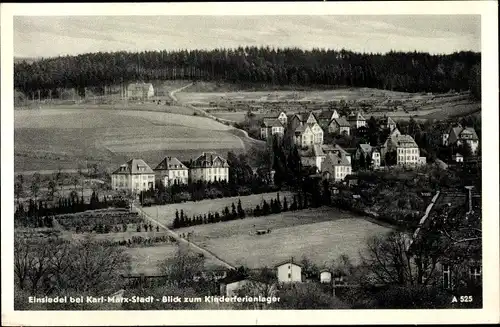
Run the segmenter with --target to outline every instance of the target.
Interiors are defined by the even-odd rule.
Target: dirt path
[[[175,94],[193,85],[193,83],[190,83],[182,87],[174,90],[169,93],[170,98],[178,105],[187,107],[193,110],[197,113],[203,117],[210,118],[218,122],[224,122],[228,123],[232,125],[233,121],[218,118],[203,110],[187,103],[183,103],[178,100]],[[233,127],[234,131],[233,135],[237,136],[242,140],[243,144],[253,144],[257,146],[264,146],[265,142],[261,140],[255,139],[249,136],[248,132],[244,130]]]
[[[202,253],[206,257],[210,257],[220,264],[226,268],[231,269],[236,269],[232,265],[225,261],[220,258],[213,253],[181,237],[176,233],[163,224],[159,222],[155,219],[150,216],[139,207],[134,204],[133,209],[139,212],[143,218],[152,222],[153,222],[162,228],[165,229],[168,234],[177,240],[180,244],[184,244],[190,247],[195,249],[198,253]]]

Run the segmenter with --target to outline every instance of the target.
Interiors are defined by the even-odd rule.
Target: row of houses
[[[361,113],[355,112],[346,117],[341,117],[336,110],[332,111],[323,111],[317,115],[313,112],[305,113],[299,113],[288,115],[283,111],[276,117],[270,117],[264,118],[261,127],[261,139],[269,139],[275,135],[287,135],[292,138],[295,144],[302,146],[306,146],[314,144],[323,144],[324,131],[331,133],[336,133],[349,135],[352,128],[356,129],[366,126],[366,120]]]
[[[229,166],[226,159],[214,152],[204,152],[189,163],[189,167],[178,159],[174,157],[168,156],[164,157],[158,165],[153,169],[141,159],[132,159],[122,165],[111,174],[111,185],[114,190],[126,190],[134,192],[138,192],[155,188],[156,183],[161,183],[167,187],[176,184],[183,184],[194,183],[198,181],[212,182],[217,181],[228,181],[229,177]]]

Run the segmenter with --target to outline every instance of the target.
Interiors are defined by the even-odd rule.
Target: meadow
[[[134,157],[144,159],[152,167],[166,155],[178,155],[187,152],[180,160],[185,160],[203,151],[214,150],[225,156],[228,150],[242,151],[245,145],[239,137],[230,132],[230,127],[207,118],[158,112],[126,110],[91,110],[58,108],[51,109],[15,111],[14,128],[14,137],[15,171],[46,170],[62,168],[75,168],[88,162],[98,162],[113,170],[118,165]],[[143,153],[148,154],[143,158]]]
[[[388,232],[392,229],[374,223],[354,214],[336,209],[323,207],[315,210],[308,209],[294,212],[289,212],[257,218],[250,218],[217,224],[203,225],[179,229],[178,232],[193,232],[190,240],[212,252],[224,260],[236,266],[244,265],[250,268],[273,267],[281,261],[294,257],[297,261],[305,257],[317,265],[324,266],[332,263],[339,255],[346,254],[355,262],[359,262],[360,258],[359,253],[364,250],[367,238],[373,235],[380,235]],[[256,235],[256,229],[271,229],[270,233],[262,235]]]
[[[253,210],[256,205],[262,205],[263,200],[269,201],[276,198],[277,193],[273,192],[272,193],[254,194],[245,196],[203,200],[194,202],[190,202],[171,204],[161,206],[145,207],[141,209],[154,218],[158,217],[159,222],[167,226],[172,224],[175,217],[175,212],[183,210],[184,214],[191,218],[194,215],[203,215],[209,212],[222,212],[226,206],[231,210],[231,204],[234,203],[236,207],[238,200],[241,200],[243,210]],[[286,197],[289,204],[291,204],[294,195],[290,192],[279,192],[281,202]]]
[[[195,85],[175,94],[181,103],[187,103],[210,110],[211,114],[219,118],[239,122],[244,121],[246,113],[251,108],[258,118],[276,114],[282,110],[292,113],[296,111],[319,110],[328,109],[328,103],[334,102],[345,101],[349,107],[356,109],[362,104],[366,105],[366,116],[380,117],[385,115],[390,116],[397,120],[407,120],[411,117],[422,119],[445,119],[450,117],[467,115],[479,111],[481,107],[480,102],[471,100],[468,92],[439,94],[425,93],[408,93],[366,88],[360,88],[304,90],[270,90],[266,91],[258,90],[236,90],[229,88],[225,92],[223,87],[217,87],[206,83],[202,85]],[[265,109],[255,109],[265,107]]]

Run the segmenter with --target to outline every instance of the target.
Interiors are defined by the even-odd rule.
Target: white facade
[[[332,279],[332,273],[328,271],[321,271],[320,274],[320,282],[323,283],[331,283]]]
[[[225,167],[212,167],[208,168],[193,168],[189,170],[190,177],[192,182],[201,181],[211,182],[218,181],[228,181],[229,172],[229,168]]]
[[[302,281],[302,267],[291,262],[290,262],[279,265],[277,268],[277,276],[278,282],[283,283],[303,282]]]
[[[281,122],[284,127],[285,125],[286,127],[288,118],[285,112],[281,112],[278,117],[277,119]]]
[[[336,181],[343,181],[347,175],[349,175],[352,173],[351,168],[351,166],[343,165],[336,165],[338,166],[334,166],[334,174],[333,179]]]
[[[111,175],[111,187],[115,190],[127,190],[133,192],[145,191],[150,189],[154,189],[155,185],[155,174],[147,164],[143,160],[137,159],[133,159],[122,165],[115,171]]]
[[[397,165],[417,165],[419,161],[420,155],[419,148],[417,147],[398,147],[396,151],[397,157]]]
[[[160,179],[164,186],[170,186],[176,184],[187,184],[188,182],[189,174],[189,170],[187,169],[179,169],[177,170],[169,170],[164,173],[160,175]]]
[[[155,187],[155,178],[154,174],[136,174],[132,175],[116,174],[111,175],[112,181],[112,188],[115,190],[127,190],[135,192],[145,191]]]
[[[381,163],[381,156],[380,152],[375,150],[375,151],[372,152],[372,164],[374,168],[376,168],[380,167]]]

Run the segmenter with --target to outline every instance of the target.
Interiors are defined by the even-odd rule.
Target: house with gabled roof
[[[323,163],[322,168],[322,175],[324,179],[331,180],[337,182],[343,181],[348,174],[349,176],[352,172],[352,167],[346,156],[340,152],[328,152]]]
[[[264,118],[262,123],[261,126],[261,138],[264,139],[268,139],[275,135],[283,136],[284,134],[284,127],[280,120],[276,118],[271,118],[267,117],[269,118]]]
[[[420,151],[418,146],[413,138],[409,135],[405,135],[401,134],[398,131],[391,134],[384,144],[384,148],[385,154],[391,151],[396,151],[396,164],[399,166],[416,166],[426,161],[420,158]]]
[[[351,153],[350,153],[346,150],[337,144],[323,144],[322,146],[322,150],[326,153],[324,154],[330,153],[334,153],[336,154],[345,156],[349,163],[351,163]]]
[[[323,142],[324,133],[319,124],[315,123],[307,123],[297,127],[294,131],[291,131],[292,142],[298,146],[303,148],[311,146],[315,144],[321,145]]]
[[[366,125],[366,120],[363,115],[359,112],[355,112],[357,113],[353,113],[348,116],[347,121],[350,123],[351,127],[356,129]]]
[[[339,117],[331,120],[327,128],[330,133],[336,133],[341,134],[350,135],[350,131],[351,125],[344,117]]]
[[[321,167],[326,155],[323,151],[321,146],[317,144],[308,147],[304,149],[299,150],[299,153],[301,160],[302,165],[306,167],[315,167],[319,173],[321,171]]]
[[[397,126],[395,122],[392,118],[388,116],[384,116],[380,121],[380,123],[379,124],[381,129],[387,129],[390,131],[394,130]]]
[[[360,160],[361,155],[362,156],[366,159],[368,156],[371,157],[371,167],[376,168],[380,167],[381,163],[381,156],[380,152],[377,147],[374,147],[369,144],[359,144],[357,148],[355,156],[356,160]]]
[[[288,123],[288,117],[285,111],[281,111],[277,118],[277,119],[281,122],[282,126],[286,127]]]
[[[218,181],[229,181],[229,165],[226,159],[214,152],[204,152],[190,163],[189,172],[189,178],[192,183],[199,181],[211,182]]]
[[[162,183],[166,187],[176,184],[178,185],[183,184],[187,184],[189,179],[189,168],[176,158],[169,156],[165,156],[162,160],[153,170],[155,172],[156,180]]]
[[[130,99],[146,99],[154,96],[154,89],[152,84],[150,83],[139,82],[137,83],[132,83],[128,85],[127,90],[127,97]]]
[[[335,110],[331,111],[324,111],[320,112],[318,116],[317,116],[320,126],[325,129],[326,127],[327,129],[329,125],[332,120],[340,117],[337,111]]]
[[[111,173],[111,185],[114,190],[127,190],[134,193],[154,189],[155,185],[155,172],[141,159],[130,159],[127,163],[123,164],[116,170]]]
[[[302,265],[298,264],[299,263],[294,262],[293,258],[292,258],[279,263],[276,265],[277,273],[276,275],[279,283],[298,283],[302,282]]]
[[[443,143],[444,146],[449,146],[453,145],[458,146],[462,146],[465,144],[469,144],[472,154],[476,154],[479,143],[479,139],[476,132],[474,128],[470,127],[463,127],[459,124],[458,126],[451,127],[447,132],[442,135]]]

